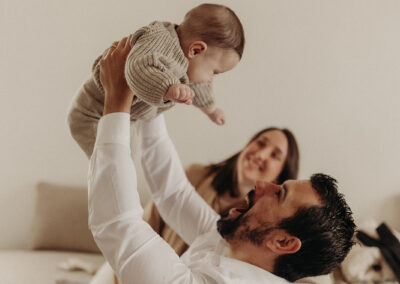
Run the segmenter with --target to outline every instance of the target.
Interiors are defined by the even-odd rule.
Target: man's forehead
[[[293,202],[298,203],[302,203],[306,204],[315,205],[321,204],[320,197],[316,190],[312,187],[312,184],[310,180],[289,180],[285,182],[284,183],[284,187],[285,186],[288,192],[288,196]]]
[[[288,180],[283,183],[287,185],[288,186],[290,186],[298,188],[304,188],[304,187],[312,189],[312,185],[310,180]]]

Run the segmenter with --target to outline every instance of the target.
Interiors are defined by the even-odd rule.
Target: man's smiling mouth
[[[241,208],[236,208],[236,210],[243,214],[250,210],[254,204],[254,200],[255,190],[253,189],[247,194],[246,199],[246,206]]]

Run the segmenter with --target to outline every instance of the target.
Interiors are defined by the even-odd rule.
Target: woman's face
[[[263,133],[253,141],[248,144],[241,152],[238,159],[238,173],[240,182],[253,183],[259,181],[274,182],[276,183],[285,163],[288,151],[288,141],[284,133],[279,130],[271,130]]]

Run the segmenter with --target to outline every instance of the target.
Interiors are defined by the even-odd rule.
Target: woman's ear
[[[275,253],[279,255],[296,253],[301,247],[301,241],[300,239],[296,237],[291,235],[284,230],[280,229],[276,229],[270,233],[266,241],[266,244],[269,249]]]
[[[207,44],[203,41],[195,41],[190,44],[188,49],[188,53],[187,57],[190,59],[200,54],[204,53],[207,49]]]

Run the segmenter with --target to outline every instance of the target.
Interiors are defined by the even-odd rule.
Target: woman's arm
[[[144,208],[143,219],[145,221],[152,227],[155,232],[162,236],[162,232],[165,224],[160,215],[153,201],[151,199]]]

